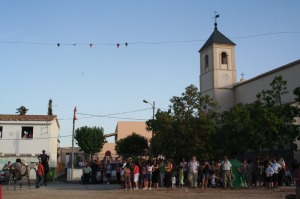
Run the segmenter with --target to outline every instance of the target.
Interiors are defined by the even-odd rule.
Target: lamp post
[[[153,116],[152,118],[154,121],[155,117],[155,101],[152,102],[154,103],[149,103],[148,101],[144,99],[143,102],[146,103],[150,104],[153,110]]]
[[[154,103],[149,103],[148,101],[144,99],[143,102],[146,103],[150,104],[153,110],[153,116],[152,117],[154,123],[155,115],[155,101],[152,102]],[[152,130],[152,145],[151,143],[152,147],[155,146],[154,143],[153,136],[154,138],[154,133]],[[151,149],[152,151],[154,150],[152,149]]]

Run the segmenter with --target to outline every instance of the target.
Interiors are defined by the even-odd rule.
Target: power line
[[[300,32],[275,32],[273,33],[266,33],[254,35],[246,36],[231,38],[234,39],[243,39],[255,37],[258,37],[270,35],[287,34],[299,34]]]
[[[128,119],[135,120],[139,120],[143,121],[148,119],[137,118],[121,117],[113,117],[113,115],[118,115],[132,113],[139,112],[152,109],[153,108],[145,108],[147,109],[142,109],[130,111],[115,113],[103,115],[94,114],[84,113],[75,113],[78,115],[84,115],[87,117],[77,117],[77,119],[93,118],[96,117],[108,118],[117,119]],[[73,118],[65,118],[63,119],[58,119],[61,120],[73,120]]]
[[[143,121],[148,119],[134,118],[119,117],[105,116],[100,115],[96,115],[84,114],[87,115],[91,115],[87,117],[77,117],[77,119],[91,118],[98,117],[102,117],[116,119],[122,119],[135,120],[139,120]]]
[[[104,117],[113,115],[117,115],[130,113],[139,112],[151,109],[152,108],[148,108],[146,109],[142,109],[130,111],[115,113],[103,115],[100,116]],[[92,115],[92,114],[78,113],[76,114],[83,115]]]

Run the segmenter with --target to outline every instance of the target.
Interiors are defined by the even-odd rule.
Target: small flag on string
[[[93,44],[91,42],[90,44],[90,48],[92,48]]]
[[[218,13],[215,17],[215,18],[219,18],[220,16]]]
[[[128,45],[128,43],[125,43],[126,48]]]
[[[57,47],[60,47],[60,43],[57,43]]]
[[[120,44],[118,42],[117,44],[117,48],[119,48]]]

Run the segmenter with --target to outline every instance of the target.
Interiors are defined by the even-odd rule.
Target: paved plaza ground
[[[107,199],[112,198],[137,199],[146,198],[153,198],[162,199],[167,198],[178,199],[182,198],[187,199],[197,198],[214,199],[284,199],[286,195],[295,193],[295,187],[282,187],[275,189],[262,188],[260,189],[235,189],[209,188],[204,190],[198,189],[188,189],[184,188],[180,189],[168,188],[163,188],[148,190],[125,191],[117,184],[106,185],[100,184],[96,184],[84,185],[77,183],[53,182],[48,184],[48,186],[43,186],[38,189],[35,188],[29,189],[26,182],[24,181],[22,191],[18,188],[15,192],[12,187],[7,190],[8,185],[2,185],[2,198],[5,199],[86,199],[103,198]]]

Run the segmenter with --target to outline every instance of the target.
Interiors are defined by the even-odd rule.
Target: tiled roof
[[[237,45],[234,43],[220,32],[218,30],[216,26],[214,30],[214,31],[206,42],[199,51],[199,52],[203,49],[214,43],[221,44]]]
[[[57,116],[55,115],[14,115],[4,114],[0,114],[0,121],[51,121],[57,118]]]

